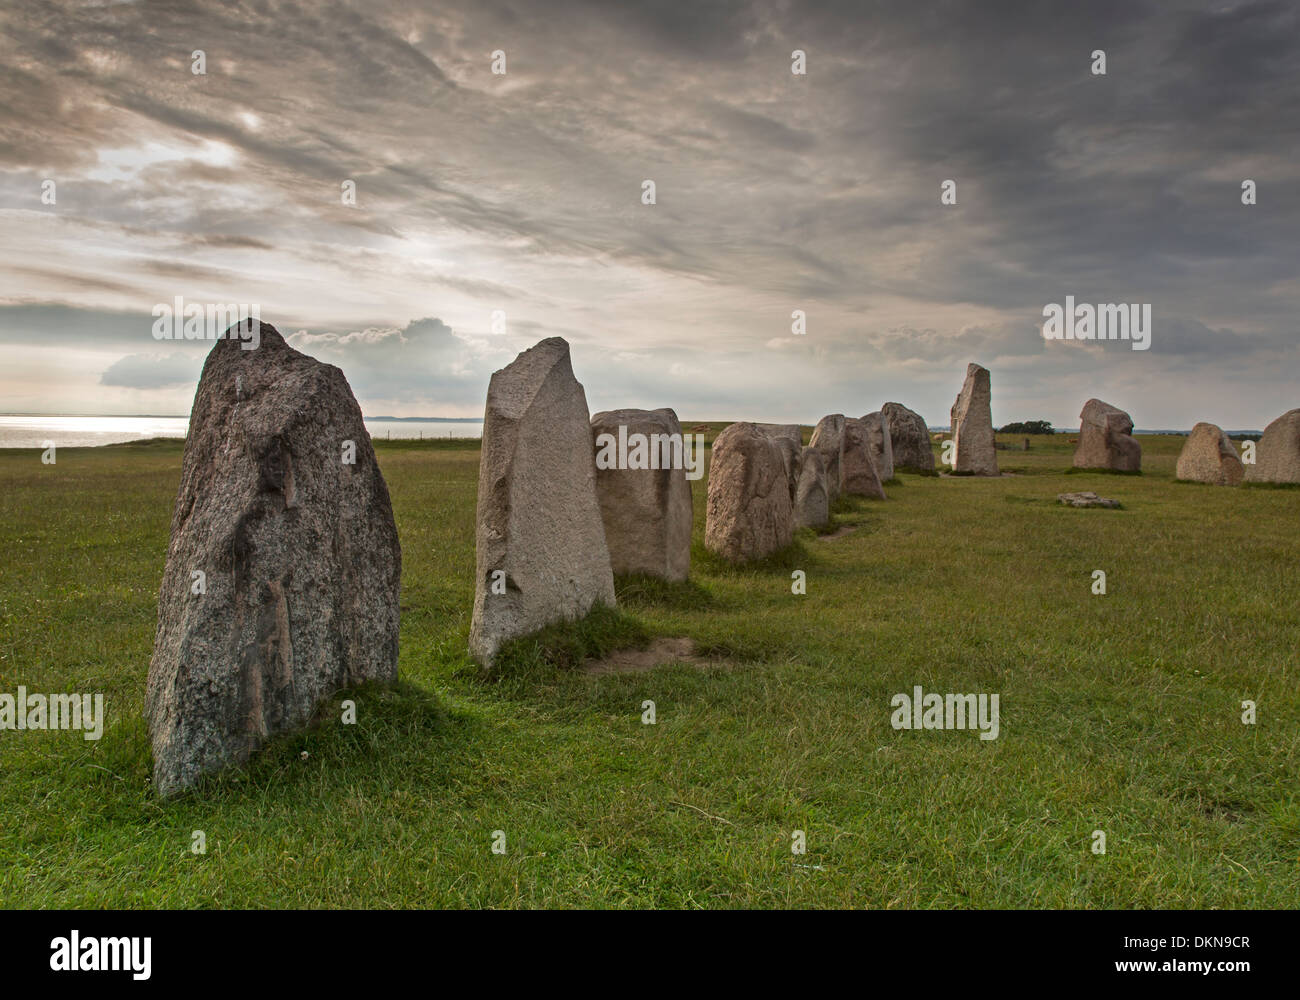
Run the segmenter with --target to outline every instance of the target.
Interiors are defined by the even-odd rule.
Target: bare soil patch
[[[694,666],[706,666],[711,664],[709,659],[698,654],[694,641],[687,637],[661,637],[654,639],[645,649],[626,649],[617,651],[601,659],[590,658],[585,661],[582,668],[583,672],[593,676],[598,675],[641,672],[673,663],[683,663]]]

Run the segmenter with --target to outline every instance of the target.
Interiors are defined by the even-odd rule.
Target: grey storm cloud
[[[135,354],[122,357],[103,372],[100,380],[102,385],[136,389],[155,389],[188,385],[197,383],[203,361],[203,355],[192,352],[175,352],[168,354]]]
[[[365,399],[405,402],[436,398],[446,404],[463,407],[483,400],[491,372],[509,362],[515,350],[493,348],[489,341],[473,344],[456,335],[447,325],[437,318],[421,318],[401,328],[371,328],[341,333],[284,332],[291,346],[318,359],[342,367],[356,396]]]
[[[175,0],[93,5],[57,0],[0,9],[0,213],[14,238],[0,252],[0,346],[48,342],[121,349],[101,385],[144,388],[181,370],[141,339],[135,318],[172,296],[262,302],[263,314],[307,350],[343,367],[360,396],[428,412],[479,405],[489,373],[538,336],[568,335],[592,397],[610,405],[675,405],[685,413],[815,419],[831,398],[852,413],[859,390],[941,409],[967,359],[1009,365],[1034,401],[1058,405],[1048,379],[1151,385],[1232,365],[1243,416],[1261,422],[1286,401],[1300,346],[1300,6],[1278,0],[1210,5],[1190,0],[1103,0],[1082,4],[777,0],[468,2],[422,5],[376,0],[213,4]],[[1151,352],[1042,344],[1041,309],[1072,294],[1078,302],[1150,302],[1156,321]],[[786,318],[797,307],[810,315],[808,343],[793,342]],[[488,315],[508,310],[510,335],[487,336]],[[58,180],[57,207],[35,201],[42,180]],[[1187,393],[1154,394],[1183,420]],[[807,76],[789,73],[793,49],[807,52]],[[1244,178],[1258,182],[1258,205],[1240,203]],[[940,205],[940,182],[956,181],[957,205]],[[1092,50],[1106,50],[1106,76],[1089,72]],[[656,181],[657,204],[640,204],[642,180]],[[505,77],[488,70],[496,49],[509,57]],[[194,49],[205,51],[207,75],[189,72]],[[338,197],[344,179],[356,182],[355,208]],[[767,415],[750,410],[759,391],[773,401]]]

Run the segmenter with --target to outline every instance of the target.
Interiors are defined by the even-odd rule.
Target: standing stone
[[[829,493],[825,468],[820,452],[810,446],[802,448],[799,480],[794,505],[794,519],[796,527],[821,527],[829,522]]]
[[[476,550],[476,592],[470,635],[470,654],[487,667],[502,643],[556,622],[581,618],[596,604],[615,605],[611,563],[597,495],[591,428],[584,389],[572,373],[568,342],[557,337],[543,340],[492,375],[487,394],[478,488]]]
[[[796,496],[800,474],[802,450],[802,438],[799,425],[791,424],[786,425],[766,423],[754,423],[755,428],[773,439],[781,450],[792,502]]]
[[[841,479],[841,491],[848,495],[884,500],[886,495],[870,455],[870,429],[861,419],[850,418],[845,421],[842,435],[839,466]]]
[[[1242,482],[1244,470],[1235,447],[1224,431],[1214,424],[1199,421],[1188,436],[1177,461],[1176,478],[1180,480],[1230,486],[1236,486]]]
[[[761,423],[755,422],[753,427],[773,438],[785,438],[793,441],[802,447],[801,427],[797,424],[785,424]]]
[[[955,442],[953,471],[982,476],[998,476],[994,431],[991,418],[991,391],[989,370],[971,362],[968,366],[966,380],[951,410],[951,438]]]
[[[833,503],[840,491],[840,461],[841,443],[846,417],[842,414],[825,415],[818,423],[810,439],[810,446],[816,449],[821,454],[825,468],[829,493],[829,499]]]
[[[1300,407],[1286,412],[1267,426],[1256,448],[1256,462],[1245,469],[1245,482],[1300,483]]]
[[[894,461],[889,423],[881,411],[865,415],[861,419],[868,433],[868,452],[879,479],[882,483],[894,477]]]
[[[672,408],[652,410],[626,409],[596,413],[590,420],[596,459],[596,487],[613,573],[618,574],[641,573],[674,581],[688,579],[693,513],[691,486],[685,472],[685,447],[680,422]],[[602,459],[621,452],[620,439],[627,442],[627,468]]]
[[[1133,422],[1127,413],[1112,405],[1094,398],[1086,403],[1080,416],[1081,422],[1080,436],[1073,458],[1073,467],[1080,468],[1136,472],[1141,468],[1141,446],[1131,435]]]
[[[781,449],[773,439],[749,422],[731,424],[721,432],[713,443],[708,485],[705,544],[709,550],[734,563],[756,559],[783,548],[792,541],[794,527],[792,506]]]
[[[370,680],[392,682],[398,675],[400,549],[388,493],[357,403],[342,371],[290,348],[275,328],[262,322],[259,347],[246,351],[233,326],[209,353],[194,398],[160,595],[156,638],[147,684],[148,720],[153,750],[155,788],[163,797],[186,789],[204,775],[244,761],[272,736],[307,725],[321,703],[343,689]]]
[[[894,464],[896,468],[903,468],[926,472],[933,472],[935,465],[929,430],[922,417],[899,403],[889,402],[882,407],[881,411],[888,423]]]

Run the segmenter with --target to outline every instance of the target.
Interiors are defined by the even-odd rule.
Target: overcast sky
[[[943,425],[970,360],[992,369],[994,423],[1041,418],[1072,427],[1089,395],[1128,409],[1138,426],[1259,428],[1300,402],[1300,5],[1288,2],[891,3],[605,2],[105,3],[7,2],[0,12],[0,412],[187,413],[208,343],[160,343],[151,335],[153,305],[172,301],[252,303],[301,350],[343,367],[366,414],[481,416],[488,376],[541,337],[565,336],[592,409],[673,406],[683,418],[813,421],[828,411],[859,415],[898,400]],[[1083,303],[1149,302],[1154,316],[1150,350],[1043,341],[1043,307],[1072,295]],[[1257,182],[1257,205],[1242,205],[1242,180]],[[791,334],[792,311],[807,313],[807,335]],[[941,205],[941,184],[955,180],[957,204]],[[793,49],[806,51],[806,75],[791,73]],[[342,204],[342,182],[356,182],[356,206]],[[1106,52],[1106,75],[1092,73],[1094,49]],[[645,179],[655,181],[657,204],[641,203]],[[493,51],[505,51],[506,73],[492,73]],[[194,74],[193,50],[204,50],[206,74]],[[43,181],[54,181],[55,204],[42,204]],[[504,311],[505,332],[492,332],[492,311]]]

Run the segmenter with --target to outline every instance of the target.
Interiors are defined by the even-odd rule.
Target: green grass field
[[[494,682],[483,681],[465,653],[473,586],[477,445],[376,442],[403,545],[401,685],[357,692],[358,725],[339,725],[338,698],[314,730],[275,743],[251,762],[170,803],[154,797],[143,698],[182,446],[171,442],[58,452],[57,466],[42,466],[39,451],[0,451],[0,690],[104,692],[109,720],[99,743],[75,733],[0,732],[0,903],[9,907],[1294,907],[1300,900],[1300,569],[1300,490],[1180,485],[1172,477],[1181,437],[1143,437],[1144,475],[1067,474],[1071,448],[1065,434],[998,457],[1009,478],[967,479],[901,475],[887,502],[847,501],[835,519],[856,530],[830,539],[803,532],[791,550],[751,569],[729,569],[703,552],[705,482],[695,483],[696,543],[689,585],[620,581],[621,607],[653,635],[693,637],[709,662],[606,677],[544,667]],[[891,729],[889,699],[920,684],[926,691],[999,693],[1001,735]],[[1122,500],[1122,511],[1065,509],[1056,493],[1085,488]],[[807,596],[790,593],[793,570],[807,572]],[[1258,703],[1258,723],[1242,724],[1242,700]],[[1092,594],[1093,570],[1107,572],[1107,595]],[[791,854],[793,830],[805,830],[807,853]],[[644,700],[656,702],[657,725],[641,723]],[[191,853],[193,831],[205,832],[207,854]],[[1106,833],[1106,854],[1091,851],[1096,829]],[[491,852],[496,830],[506,833],[506,854]]]

